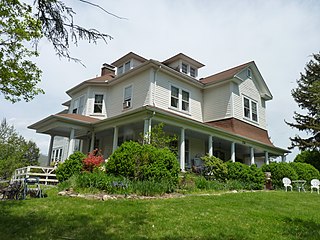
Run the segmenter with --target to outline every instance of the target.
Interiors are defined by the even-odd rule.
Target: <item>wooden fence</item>
[[[25,178],[38,178],[40,184],[49,185],[56,185],[58,182],[57,178],[56,180],[55,168],[53,167],[30,166],[29,166],[28,167],[24,167],[22,168],[16,169],[12,178],[12,181],[24,181]]]

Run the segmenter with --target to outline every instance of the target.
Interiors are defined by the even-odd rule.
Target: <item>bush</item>
[[[84,170],[91,172],[96,168],[98,168],[104,162],[104,158],[100,151],[97,149],[94,150],[88,154],[88,155],[83,161],[83,166]]]
[[[227,179],[228,170],[226,164],[220,159],[214,156],[205,156],[201,158],[203,160],[204,164],[204,172],[205,176],[209,176],[215,180],[219,180],[224,181]]]
[[[311,164],[313,166],[319,171],[320,171],[320,152],[315,150],[313,151],[304,151],[297,155],[295,159],[294,158],[294,162],[298,162]]]
[[[80,152],[76,152],[72,154],[71,154],[68,159],[66,159],[64,163],[60,164],[56,170],[56,176],[59,182],[65,181],[65,180],[69,179],[72,175],[80,173],[83,167],[83,163],[82,162],[84,158],[85,160],[86,155]]]
[[[281,163],[273,162],[268,165],[264,164],[262,167],[263,172],[271,172],[271,178],[273,187],[276,189],[279,188],[277,189],[283,188],[283,186],[282,179],[285,177],[289,178],[292,180],[298,179],[298,176],[295,170],[291,167],[289,163],[279,162]]]
[[[163,194],[172,192],[176,189],[172,186],[172,184],[166,180],[148,180],[146,181],[134,181],[130,183],[130,191],[138,195],[149,196],[163,195]]]
[[[297,162],[293,162],[289,165],[296,171],[299,180],[306,180],[309,185],[310,183],[310,181],[315,178],[319,180],[320,176],[319,172],[315,167],[311,165],[306,163]]]
[[[106,167],[106,171],[117,176],[122,176],[134,181],[145,181],[149,180],[154,181],[160,181],[165,180],[173,186],[177,184],[178,180],[179,166],[177,160],[175,156],[170,150],[166,148],[162,149],[157,149],[156,147],[149,145],[141,145],[138,143],[130,141],[122,144],[110,157],[107,162]]]
[[[252,190],[256,190],[263,189],[265,181],[265,176],[261,168],[257,168],[257,166],[255,165],[248,166],[239,162],[234,162],[228,161],[230,162],[227,162],[228,175],[228,179],[238,181],[237,183],[241,183],[244,189]]]

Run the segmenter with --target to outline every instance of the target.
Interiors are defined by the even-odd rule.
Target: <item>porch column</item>
[[[91,139],[90,150],[91,153],[94,149],[95,137],[95,133],[92,129],[91,135]]]
[[[265,162],[268,166],[269,164],[269,155],[267,151],[265,151]]]
[[[68,153],[68,157],[73,153],[75,140],[74,137],[75,133],[75,129],[72,128],[70,134],[69,140]]]
[[[232,142],[231,145],[231,158],[232,162],[235,162],[235,156],[236,158],[235,154],[236,156],[235,151],[235,142]]]
[[[286,162],[286,155],[283,155],[281,156],[282,162]]]
[[[208,151],[209,156],[213,156],[213,145],[212,144],[213,140],[213,136],[210,135],[208,139],[208,147],[209,153]]]
[[[250,153],[251,165],[255,164],[254,152],[254,148],[252,147],[250,147]]]
[[[47,166],[50,166],[52,155],[52,154],[54,139],[55,136],[54,135],[50,135],[51,138],[50,139],[49,149],[48,152],[48,159]]]
[[[181,128],[180,139],[180,168],[183,173],[185,170],[185,129],[183,128]]]
[[[150,137],[151,129],[151,118],[149,119],[145,119],[144,122],[144,141],[142,142],[149,144],[150,144],[150,139],[151,141]]]
[[[118,145],[118,133],[119,129],[118,126],[115,126],[114,128],[113,143],[113,148],[112,153],[117,149]]]

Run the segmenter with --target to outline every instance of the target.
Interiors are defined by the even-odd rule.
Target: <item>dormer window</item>
[[[184,63],[182,63],[182,66],[181,71],[186,74],[188,73],[188,65]]]
[[[247,71],[247,77],[250,78],[252,77],[251,69],[248,68]]]
[[[190,65],[184,62],[182,62],[181,65],[181,72],[195,78],[196,76],[197,78],[197,69],[194,67],[193,67]]]
[[[125,63],[124,68],[124,72],[126,72],[130,70],[130,64],[131,66],[130,61],[129,61]]]
[[[117,73],[118,75],[128,72],[131,68],[132,66],[131,61],[128,61],[123,64],[119,66],[118,67]]]
[[[192,77],[196,77],[196,69],[192,67],[190,67],[190,76]]]
[[[255,122],[258,122],[258,109],[257,102],[254,101],[246,97],[243,97],[244,116],[245,118]]]
[[[117,75],[119,75],[123,73],[123,66],[119,66],[117,69]]]

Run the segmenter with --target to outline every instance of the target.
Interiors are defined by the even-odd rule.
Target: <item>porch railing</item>
[[[48,185],[56,185],[58,182],[57,178],[56,180],[55,168],[53,167],[30,166],[29,166],[21,168],[17,169],[16,169],[12,178],[12,181],[22,181],[26,178],[35,177],[39,179],[39,183],[41,184]]]

